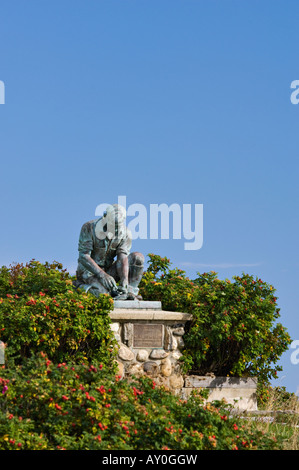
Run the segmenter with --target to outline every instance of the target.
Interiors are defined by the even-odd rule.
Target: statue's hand
[[[100,276],[100,280],[103,286],[109,291],[110,291],[117,288],[116,282],[114,278],[106,273],[103,272]]]

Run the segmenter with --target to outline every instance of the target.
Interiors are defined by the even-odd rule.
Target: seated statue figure
[[[98,219],[87,222],[82,226],[79,238],[78,248],[79,254],[76,276],[75,286],[83,289],[97,296],[102,293],[107,293],[111,295],[116,299],[129,300],[140,300],[139,290],[138,286],[142,278],[144,266],[144,257],[141,253],[137,252],[130,253],[132,242],[132,236],[130,231],[125,225],[126,212],[124,208],[118,204],[114,204],[107,207],[106,211],[103,216]]]

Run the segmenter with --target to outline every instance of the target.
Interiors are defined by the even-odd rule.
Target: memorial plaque
[[[154,348],[163,347],[163,325],[157,324],[134,324],[133,335],[133,347],[139,348]]]

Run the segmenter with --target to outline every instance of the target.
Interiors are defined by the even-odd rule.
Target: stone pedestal
[[[163,311],[160,302],[140,301],[114,301],[114,310],[109,314],[112,321],[111,328],[119,344],[118,355],[119,374],[123,377],[135,376],[139,377],[146,374],[152,378],[157,385],[161,385],[182,398],[187,398],[194,391],[204,388],[210,389],[207,401],[224,400],[239,410],[245,410],[249,411],[257,409],[257,399],[256,394],[257,382],[255,378],[218,377],[187,375],[182,375],[179,361],[183,347],[183,338],[186,322],[192,320],[192,315],[186,313]]]
[[[183,338],[186,322],[191,320],[192,316],[186,313],[162,311],[160,302],[138,301],[114,301],[114,310],[109,314],[112,321],[111,328],[119,344],[118,359],[120,376],[134,376],[138,377],[145,374],[149,375],[156,383],[172,391],[177,391],[184,386],[184,379],[181,373],[179,360],[183,346]]]

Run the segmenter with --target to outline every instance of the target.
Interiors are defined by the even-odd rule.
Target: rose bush
[[[111,297],[107,295],[101,295],[99,299],[82,291],[76,291],[72,286],[72,279],[59,263],[45,264],[33,261],[24,266],[19,264],[8,268],[3,266],[0,270],[0,338],[6,345],[6,361],[13,361],[17,364],[21,363],[24,359],[39,351],[45,351],[51,360],[58,362],[68,361],[89,360],[100,361],[105,364],[113,364],[116,342],[110,328],[110,320],[109,313],[113,305]]]
[[[193,450],[244,449],[279,449],[281,444],[273,437],[256,430],[251,430],[235,417],[230,417],[228,409],[218,403],[204,405],[202,396],[193,396],[184,401],[155,385],[152,379],[145,377],[141,379],[121,380],[100,364],[93,365],[89,363],[83,364],[54,363],[43,353],[39,353],[25,361],[22,367],[0,369],[0,380],[7,385],[0,399],[0,450],[55,450],[59,449],[74,450],[176,450],[189,449]]]
[[[52,263],[41,263],[35,260],[32,260],[26,264],[16,263],[8,267],[4,266],[0,267],[0,297],[4,297],[8,294],[20,296],[24,296],[37,294],[42,291],[43,292],[50,296],[54,296],[58,294],[66,293],[72,285],[72,278],[65,268],[64,270],[61,263],[55,261]]]

